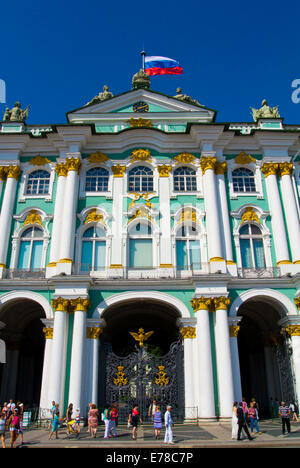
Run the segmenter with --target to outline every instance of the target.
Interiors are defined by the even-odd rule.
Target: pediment
[[[123,129],[131,119],[140,119],[152,122],[154,127],[158,127],[166,123],[171,125],[180,122],[184,125],[188,122],[205,123],[211,123],[215,120],[216,111],[197,104],[183,101],[171,96],[145,89],[132,90],[97,103],[86,104],[82,107],[69,112],[67,114],[68,121],[73,124],[93,123],[100,128],[102,123],[103,128],[114,126]],[[143,109],[136,103],[144,103]]]

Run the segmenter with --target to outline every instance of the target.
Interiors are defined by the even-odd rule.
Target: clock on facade
[[[142,101],[136,102],[138,103],[133,104],[133,111],[136,112],[147,112],[149,111],[149,107],[147,103]]]

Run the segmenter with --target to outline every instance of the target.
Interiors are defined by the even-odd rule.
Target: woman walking
[[[134,406],[130,414],[129,413],[129,418],[128,422],[132,425],[132,439],[135,440],[136,440],[137,436],[137,431],[138,423],[139,421],[142,425],[142,420],[139,413],[138,405],[134,405]]]
[[[155,439],[159,439],[162,427],[162,416],[159,405],[156,405],[154,414],[153,415],[153,422],[155,434]]]
[[[97,408],[95,404],[92,404],[89,413],[88,418],[89,416],[89,422],[90,428],[91,438],[96,438],[97,429],[98,425],[98,419],[99,413]]]
[[[256,407],[256,403],[255,401],[251,401],[249,410],[248,411],[250,422],[250,429],[252,436],[253,434],[253,430],[255,425],[256,430],[259,435],[263,433],[259,430],[258,423],[258,412]]]

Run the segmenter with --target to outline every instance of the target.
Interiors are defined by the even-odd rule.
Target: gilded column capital
[[[180,328],[180,332],[182,336],[183,339],[195,339],[196,337],[196,329],[195,327],[187,326],[188,327],[184,327]]]
[[[240,329],[240,326],[238,325],[232,325],[229,327],[230,337],[234,337],[236,338]]]
[[[101,327],[87,327],[86,332],[86,338],[89,339],[98,339],[100,335],[103,331],[103,328]]]
[[[112,167],[112,171],[115,179],[116,178],[122,178],[124,176],[124,172],[125,172],[126,167],[127,166],[118,164],[113,166]]]
[[[290,336],[300,336],[300,325],[290,325],[285,328],[286,333]]]
[[[159,173],[160,178],[161,177],[169,177],[170,172],[172,168],[172,166],[170,165],[164,165],[166,164],[158,166],[157,165],[157,169]]]
[[[0,180],[5,181],[7,177],[7,171],[8,167],[6,166],[0,166]]]
[[[213,311],[214,309],[214,303],[212,298],[208,297],[201,296],[200,298],[193,298],[191,301],[191,305],[194,310],[194,312],[197,312],[199,310],[204,310]]]
[[[53,327],[44,327],[43,330],[43,334],[44,332],[45,339],[53,339]]]
[[[210,157],[202,157],[200,162],[200,166],[203,174],[208,170],[210,169],[214,171],[215,171],[215,169],[217,161],[216,157],[212,157],[208,156]]]
[[[57,311],[69,312],[69,303],[70,303],[69,299],[59,297],[55,299],[53,299],[51,300],[51,304],[54,310]]]
[[[300,309],[300,295],[299,297],[295,297],[294,300],[296,306],[299,311]]]
[[[82,163],[80,158],[70,157],[72,158],[67,158],[66,161],[67,172],[72,171],[76,171],[79,176],[81,168],[82,167]]]
[[[230,299],[229,297],[221,296],[219,297],[215,297],[214,300],[215,310],[227,310],[227,309],[230,304]]]
[[[68,169],[66,163],[57,163],[55,169],[56,172],[58,176],[62,176],[66,177],[68,173]]]
[[[21,170],[19,166],[15,165],[16,166],[10,165],[9,165],[7,169],[7,178],[15,178],[13,179],[18,180],[19,175],[21,174]]]
[[[282,163],[279,163],[278,166],[278,172],[280,176],[281,177],[285,175],[287,175],[291,176],[293,171],[293,164],[291,163],[286,162]]]
[[[278,163],[275,163],[271,162],[269,163],[264,163],[262,167],[261,168],[261,172],[263,173],[265,178],[269,176],[270,175],[276,175],[278,170]]]
[[[87,312],[90,306],[90,302],[89,298],[85,298],[79,297],[78,298],[70,300],[70,307],[73,308],[74,312],[77,311],[83,311]]]
[[[217,161],[215,167],[215,171],[216,175],[224,175],[227,170],[227,164],[224,160],[224,162]]]

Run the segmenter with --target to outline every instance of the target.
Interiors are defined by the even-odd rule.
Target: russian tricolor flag
[[[178,75],[183,73],[183,68],[179,66],[179,62],[173,59],[167,57],[155,56],[145,56],[145,71],[149,76],[156,75],[163,75],[167,74],[171,75],[173,74]]]

